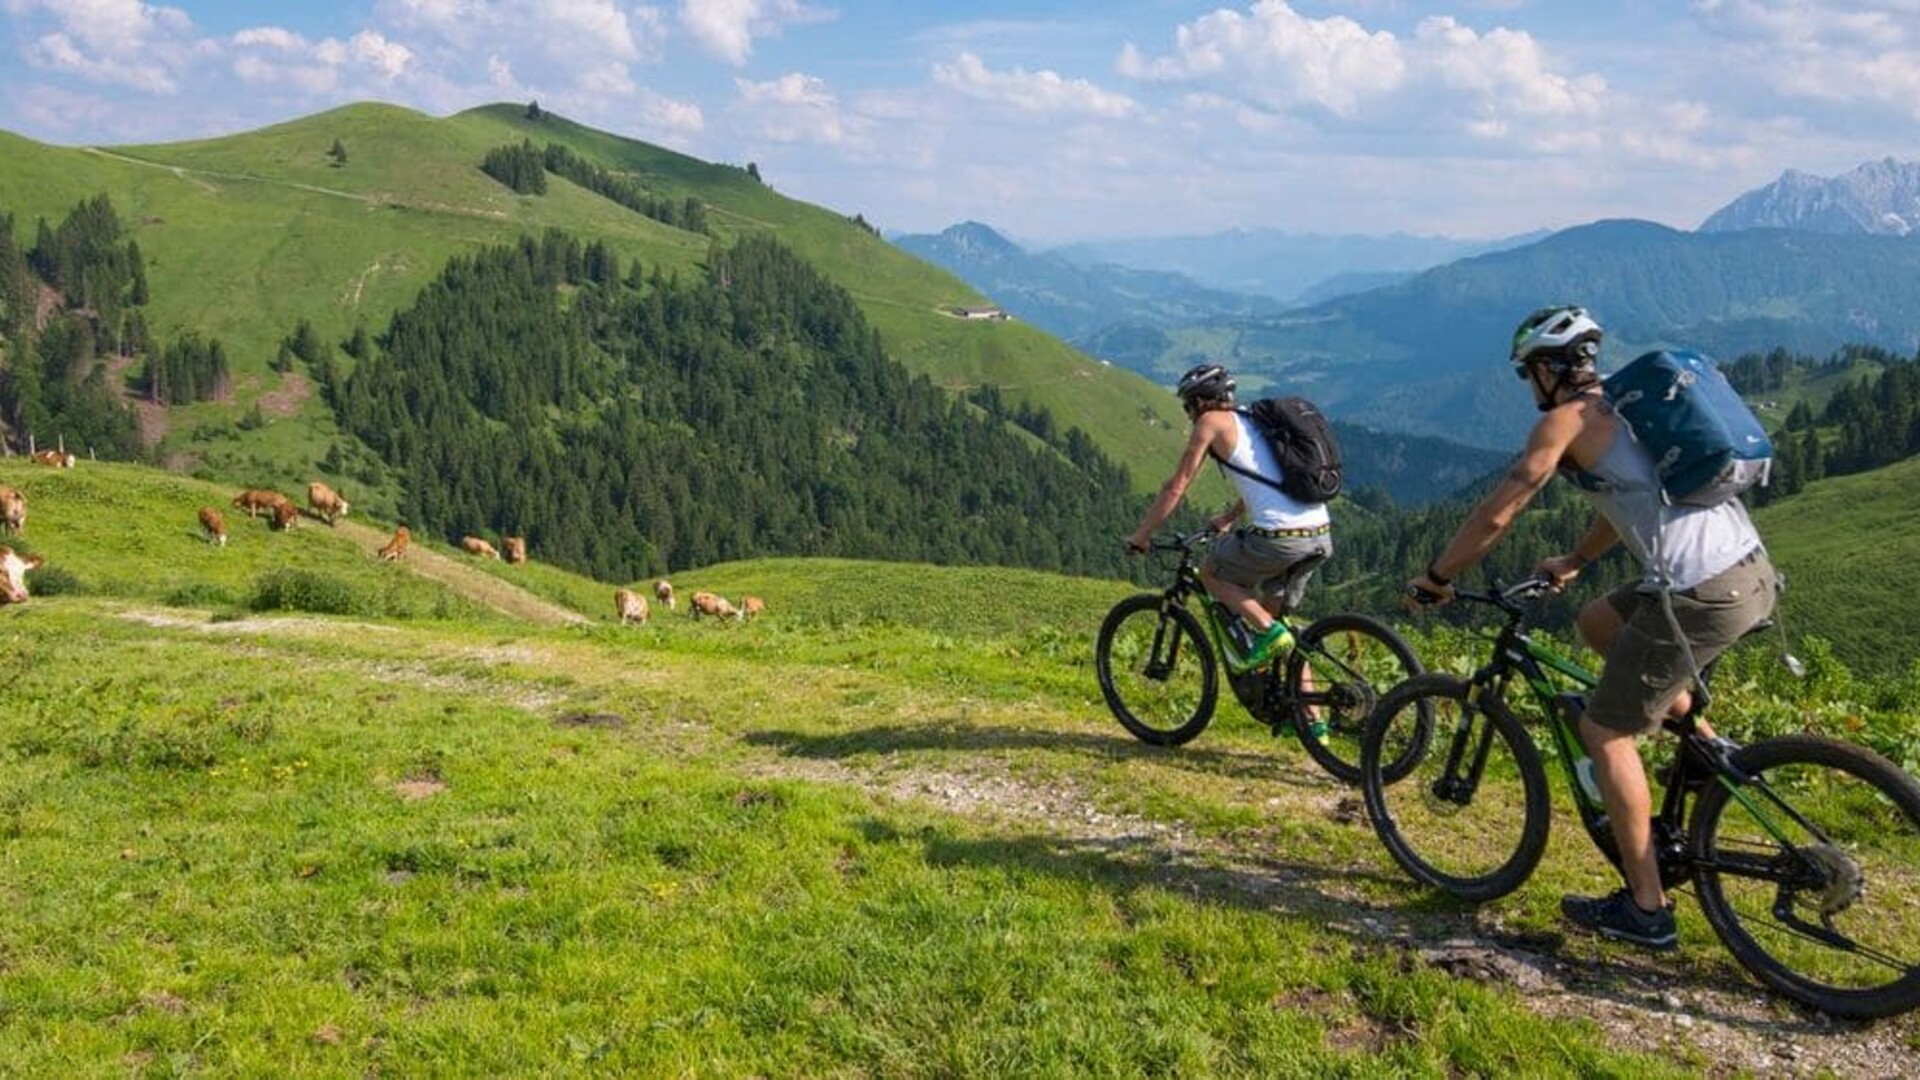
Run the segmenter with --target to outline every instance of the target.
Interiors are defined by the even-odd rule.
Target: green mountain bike
[[[1391,628],[1367,616],[1349,613],[1329,615],[1295,631],[1293,648],[1260,668],[1237,672],[1240,647],[1233,638],[1234,621],[1224,607],[1209,598],[1198,574],[1198,556],[1214,535],[1207,530],[1154,541],[1154,551],[1179,553],[1171,582],[1164,591],[1128,596],[1113,607],[1100,627],[1095,654],[1098,680],[1108,707],[1130,733],[1149,744],[1178,747],[1205,730],[1216,710],[1221,671],[1245,709],[1277,734],[1290,727],[1317,764],[1345,783],[1358,781],[1360,739],[1367,718],[1382,691],[1422,671],[1417,655]],[[1198,599],[1200,615],[1190,605]]]
[[[1920,1006],[1920,782],[1864,747],[1808,734],[1770,738],[1742,747],[1700,735],[1696,724],[1709,699],[1710,663],[1696,685],[1694,710],[1665,726],[1678,736],[1672,756],[1648,772],[1660,801],[1651,825],[1661,877],[1670,888],[1690,882],[1706,920],[1737,960],[1769,988],[1835,1016],[1878,1019]],[[1383,695],[1361,745],[1361,784],[1373,827],[1395,861],[1415,879],[1465,900],[1483,902],[1510,893],[1529,877],[1545,849],[1551,815],[1541,748],[1562,761],[1584,831],[1616,867],[1620,857],[1575,726],[1595,677],[1526,632],[1529,601],[1551,587],[1538,578],[1502,590],[1456,591],[1455,598],[1503,613],[1487,663],[1466,679],[1436,672],[1414,678]],[[1545,718],[1539,736],[1523,724],[1506,698],[1516,676]],[[1409,765],[1406,748],[1416,744],[1422,751]]]

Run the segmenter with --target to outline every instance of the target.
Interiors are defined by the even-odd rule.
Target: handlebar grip
[[[1405,595],[1410,599],[1423,606],[1433,605],[1444,599],[1443,594],[1410,583],[1405,590]]]

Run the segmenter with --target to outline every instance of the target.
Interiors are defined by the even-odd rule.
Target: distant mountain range
[[[1707,218],[1700,227],[1700,232],[1724,232],[1756,228],[1782,228],[1848,235],[1858,234],[1907,236],[1920,226],[1920,164],[1886,159],[1866,163],[1839,177],[1823,178],[1790,169],[1769,185],[1741,196]]]
[[[1519,316],[1545,303],[1576,302],[1589,306],[1610,331],[1604,362],[1617,365],[1648,348],[1681,343],[1724,358],[1781,347],[1818,356],[1848,343],[1874,344],[1907,354],[1920,347],[1920,234],[1920,166],[1887,158],[1828,181],[1795,172],[1730,202],[1694,234],[1643,221],[1605,221],[1517,242],[1410,273],[1375,268],[1324,280],[1310,302],[1276,312],[1231,310],[1246,297],[1207,289],[1196,276],[1169,275],[1178,303],[1110,288],[1103,325],[1095,289],[1083,288],[1069,329],[1055,280],[1116,281],[1133,272],[1111,262],[1070,272],[1066,255],[1171,259],[1173,251],[1212,248],[1216,272],[1265,240],[1333,241],[1254,232],[1223,234],[1184,250],[1178,241],[1121,241],[1032,256],[984,226],[968,225],[942,264],[983,291],[1096,356],[1166,383],[1202,358],[1227,362],[1255,392],[1273,384],[1313,394],[1334,416],[1380,429],[1424,434],[1491,447],[1508,446],[1533,416],[1531,402],[1507,379],[1502,348]],[[1388,236],[1372,247],[1373,254],[1437,252],[1453,241]],[[1368,250],[1350,236],[1341,259]],[[1055,278],[1019,280],[1042,266]],[[1155,278],[1136,277],[1134,290],[1150,288]]]
[[[1175,236],[1086,242],[1060,247],[1056,253],[1079,264],[1105,263],[1178,272],[1210,287],[1266,296],[1297,305],[1400,280],[1427,269],[1462,258],[1523,245],[1548,235],[1546,230],[1492,241],[1409,235],[1302,234],[1270,229],[1246,229],[1199,236]]]
[[[1075,344],[1115,323],[1164,328],[1220,317],[1254,317],[1277,314],[1284,306],[1269,298],[1209,288],[1179,273],[1137,269],[1112,264],[1084,265],[1050,253],[1031,253],[985,224],[967,221],[935,235],[898,235],[891,239],[896,246],[955,274],[989,297],[1005,311]]]
[[[1681,343],[1723,358],[1781,347],[1820,356],[1846,343],[1876,344],[1907,354],[1920,347],[1920,236],[1840,235],[1781,229],[1692,234],[1641,221],[1607,221],[1564,231],[1522,248],[1461,260],[1401,283],[1260,320],[1222,321],[1172,332],[1157,367],[1167,371],[1200,354],[1228,357],[1238,368],[1303,388],[1321,398],[1329,412],[1385,429],[1423,432],[1486,446],[1509,446],[1533,416],[1532,402],[1511,379],[1504,347],[1518,318],[1546,302],[1586,304],[1609,332],[1601,364],[1614,367],[1647,348]]]

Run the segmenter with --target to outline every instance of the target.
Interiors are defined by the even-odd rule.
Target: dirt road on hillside
[[[585,623],[590,621],[585,616],[543,598],[472,565],[470,556],[452,557],[436,551],[416,540],[399,563],[410,571],[445,585],[471,600],[508,616],[548,625]],[[390,539],[391,533],[342,518],[333,528],[372,556]],[[308,524],[323,528],[327,526],[309,520]]]

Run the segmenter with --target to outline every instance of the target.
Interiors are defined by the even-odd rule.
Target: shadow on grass
[[[1045,750],[1073,753],[1105,761],[1148,760],[1190,771],[1242,780],[1270,781],[1298,785],[1329,785],[1332,779],[1305,761],[1280,756],[1280,746],[1270,753],[1189,745],[1171,748],[1146,745],[1120,732],[1104,734],[990,726],[963,720],[914,725],[886,725],[833,734],[819,734],[777,730],[750,731],[743,737],[749,745],[774,749],[791,756],[819,760],[840,760],[910,751],[946,751],[962,753]],[[1275,738],[1276,742],[1292,746],[1291,734]]]
[[[1560,931],[1512,931],[1479,918],[1477,908],[1422,890],[1409,890],[1403,902],[1355,900],[1350,887],[1357,883],[1388,887],[1405,882],[1397,874],[1278,855],[1242,858],[1230,864],[1168,846],[1162,836],[1082,837],[1060,835],[966,838],[930,826],[908,834],[872,817],[860,825],[870,842],[918,840],[928,865],[1009,868],[1095,884],[1121,898],[1146,889],[1168,891],[1202,901],[1282,917],[1312,920],[1316,935],[1362,950],[1399,950],[1405,964],[1425,964],[1471,981],[1503,984],[1518,994],[1564,993],[1590,1002],[1577,1015],[1612,1006],[1638,1012],[1713,1023],[1762,1039],[1803,1038],[1843,1039],[1876,1026],[1872,1023],[1837,1020],[1771,995],[1737,969],[1730,957],[1695,948],[1673,957],[1655,957],[1624,946],[1596,946]],[[1469,950],[1512,958],[1507,965],[1460,963],[1461,943]],[[1510,977],[1516,963],[1538,973],[1526,982]]]
[[[1257,857],[1224,864],[1200,852],[1169,847],[1163,835],[1105,836],[1034,835],[964,838],[930,827],[906,834],[885,822],[869,818],[860,825],[870,842],[919,841],[930,867],[978,866],[1009,867],[1075,881],[1092,881],[1118,895],[1149,888],[1176,893],[1197,900],[1271,914],[1310,918],[1318,926],[1358,942],[1379,942],[1387,935],[1379,925],[1367,926],[1368,915],[1384,915],[1387,910],[1335,895],[1339,885],[1359,881],[1383,882],[1388,878],[1372,871],[1277,856]]]

